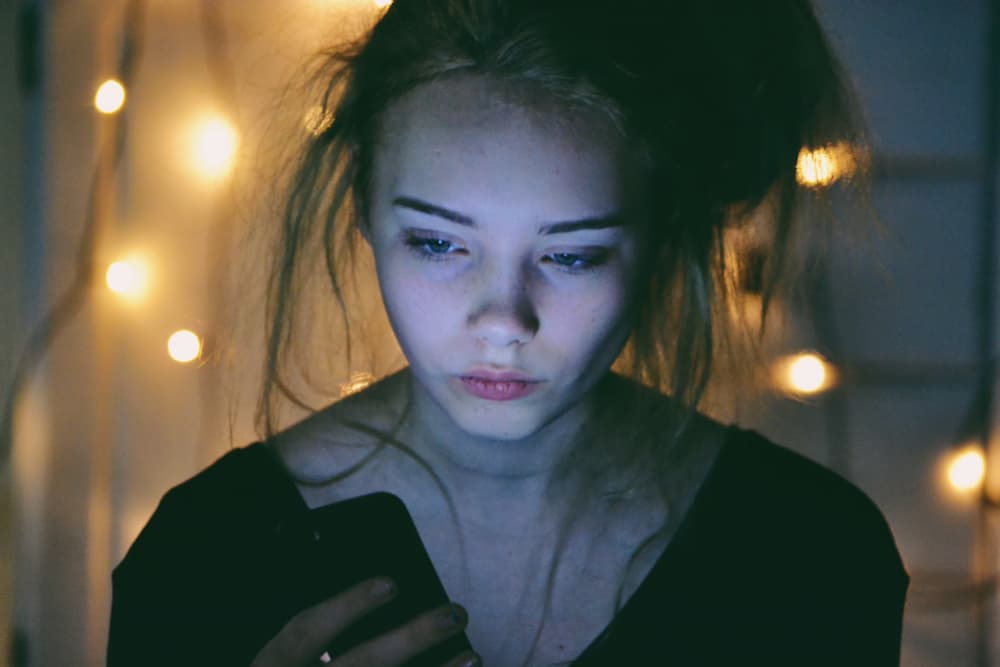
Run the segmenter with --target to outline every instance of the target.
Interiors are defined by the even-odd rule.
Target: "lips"
[[[534,379],[524,373],[516,371],[507,371],[499,372],[482,369],[478,369],[462,375],[463,378],[475,379],[490,382],[525,382],[530,383],[539,382],[539,380]]]
[[[532,378],[526,374],[516,371],[507,371],[501,372],[478,369],[460,377],[461,382],[466,391],[475,396],[482,399],[497,401],[505,401],[521,398],[531,393],[541,381]]]

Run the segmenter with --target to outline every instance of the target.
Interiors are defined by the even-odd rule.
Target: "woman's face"
[[[367,236],[374,254],[383,300],[417,389],[442,419],[473,437],[501,440],[526,439],[580,406],[620,352],[628,334],[628,287],[637,263],[637,239],[629,222],[635,220],[634,170],[624,141],[602,120],[581,115],[557,115],[540,104],[515,103],[486,78],[466,77],[424,84],[387,108],[374,158]]]

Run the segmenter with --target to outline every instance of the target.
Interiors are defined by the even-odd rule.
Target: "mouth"
[[[531,393],[537,388],[541,381],[532,379],[525,375],[514,372],[499,373],[478,371],[473,374],[460,377],[461,382],[466,391],[476,397],[488,400],[503,401],[519,399]]]

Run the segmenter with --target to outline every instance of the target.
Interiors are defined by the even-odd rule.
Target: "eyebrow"
[[[595,230],[626,226],[620,215],[609,215],[578,220],[553,223],[542,226],[539,230],[539,235],[549,235],[573,232],[581,230]],[[473,228],[478,228],[477,224],[471,217],[412,197],[400,196],[393,199],[393,206],[410,209],[421,213],[434,216],[461,225]]]

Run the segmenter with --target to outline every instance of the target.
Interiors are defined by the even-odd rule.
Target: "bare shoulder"
[[[344,472],[372,453],[380,443],[380,434],[392,432],[402,410],[399,373],[384,378],[360,391],[337,401],[274,436],[272,444],[291,474],[305,483],[317,483]]]

